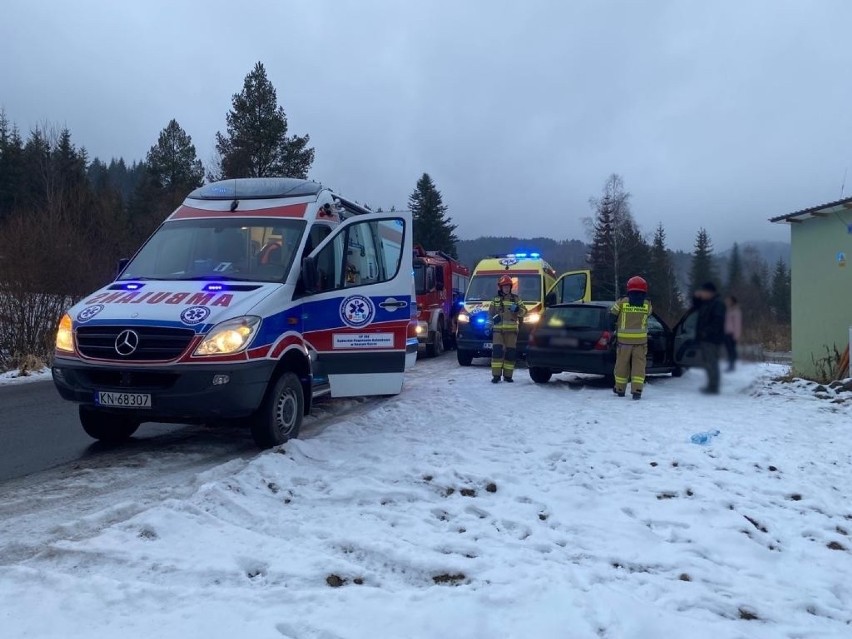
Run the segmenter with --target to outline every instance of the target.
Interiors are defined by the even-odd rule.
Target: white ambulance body
[[[416,359],[417,341],[412,332],[413,289],[411,220],[409,212],[375,214],[310,181],[281,178],[227,180],[206,185],[191,193],[122,270],[115,281],[76,304],[60,322],[52,377],[62,397],[78,403],[83,428],[95,438],[114,441],[129,437],[143,421],[192,423],[245,418],[259,446],[270,447],[297,436],[303,415],[309,413],[314,397],[329,393],[334,397],[397,394],[402,388],[404,371]]]

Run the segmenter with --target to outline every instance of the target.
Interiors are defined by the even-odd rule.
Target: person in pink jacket
[[[727,308],[725,318],[725,346],[727,351],[728,363],[728,371],[734,371],[737,358],[737,345],[741,338],[742,332],[742,312],[736,297],[730,294],[725,300]]]

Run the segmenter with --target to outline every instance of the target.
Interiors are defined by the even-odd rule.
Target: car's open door
[[[549,306],[556,304],[576,302],[587,302],[591,300],[591,272],[587,270],[567,272],[559,277],[551,289],[547,292],[546,301],[546,305]]]
[[[327,376],[332,397],[397,394],[401,391],[406,363],[406,348],[413,304],[412,241],[411,214],[406,212],[389,213],[356,215],[337,227],[302,263],[302,276],[306,294],[303,298],[302,331],[312,355],[315,374]]]
[[[696,333],[698,313],[694,311],[689,311],[674,328],[674,346],[673,350],[674,360],[678,366],[687,367],[701,366],[703,362],[702,354],[699,343],[696,340]]]

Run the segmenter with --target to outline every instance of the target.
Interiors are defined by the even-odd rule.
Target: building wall
[[[807,220],[791,226],[792,343],[793,349],[793,366],[795,373],[811,377],[820,374],[819,360],[827,357],[826,347],[833,353],[835,347],[842,353],[849,341],[849,328],[852,324],[852,236],[848,233],[846,224],[852,223],[852,215],[845,213],[838,216]],[[846,266],[840,266],[837,259],[838,252],[845,253],[847,260]]]

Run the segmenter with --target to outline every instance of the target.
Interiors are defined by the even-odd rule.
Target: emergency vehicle
[[[413,252],[410,213],[374,213],[314,182],[287,178],[249,178],[210,183],[192,192],[130,260],[123,263],[117,279],[72,307],[60,321],[52,376],[61,397],[78,403],[83,430],[96,439],[114,441],[129,438],[144,421],[195,423],[236,419],[247,423],[258,446],[271,447],[298,435],[303,418],[319,395],[336,397],[397,394],[401,391],[405,369],[413,364],[418,352],[412,314],[414,286],[410,260]]]
[[[441,251],[425,251],[420,245],[414,248],[414,274],[418,314],[417,334],[420,351],[424,351],[431,358],[454,346],[456,328],[456,319],[470,276],[470,270],[451,256]]]
[[[481,260],[475,268],[465,295],[463,306],[458,315],[457,346],[457,356],[460,366],[470,366],[474,357],[491,357],[493,325],[489,308],[498,291],[497,282],[502,275],[510,275],[513,284],[512,291],[520,297],[527,311],[518,334],[517,351],[521,357],[525,354],[530,332],[538,322],[545,307],[555,304],[591,300],[591,276],[588,270],[569,271],[558,277],[555,270],[537,253],[515,253],[492,256]]]

